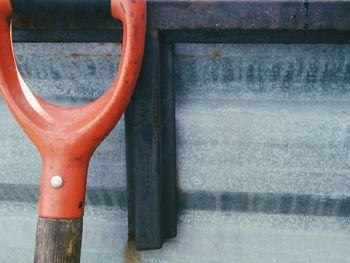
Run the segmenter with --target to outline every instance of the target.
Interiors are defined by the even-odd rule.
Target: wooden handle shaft
[[[49,219],[39,218],[38,220],[36,234],[36,241],[34,263],[80,263],[80,258],[82,237],[83,225],[83,219],[63,220]]]

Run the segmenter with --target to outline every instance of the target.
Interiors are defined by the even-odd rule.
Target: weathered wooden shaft
[[[63,220],[49,219],[39,218],[37,223],[36,240],[34,263],[80,263],[80,258],[82,237],[83,225],[83,219]]]

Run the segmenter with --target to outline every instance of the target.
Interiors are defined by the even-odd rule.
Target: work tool
[[[118,73],[110,88],[99,98],[90,104],[78,107],[63,107],[51,104],[45,101],[30,90],[21,76],[17,68],[13,50],[12,37],[12,21],[14,10],[10,0],[0,0],[0,91],[7,105],[21,127],[36,146],[40,153],[42,161],[42,172],[40,186],[37,232],[34,263],[80,262],[80,257],[87,174],[89,162],[96,148],[111,131],[123,114],[131,98],[140,70],[144,48],[146,24],[146,5],[144,0],[110,0],[110,11],[113,18],[121,21],[123,25],[123,36],[122,53]],[[45,2],[50,5],[50,0]]]

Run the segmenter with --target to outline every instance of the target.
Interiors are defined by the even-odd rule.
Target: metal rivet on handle
[[[50,181],[52,186],[52,187],[56,188],[60,188],[61,187],[63,183],[63,179],[59,176],[53,176]]]

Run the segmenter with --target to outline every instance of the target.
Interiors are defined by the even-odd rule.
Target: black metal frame
[[[148,25],[144,61],[138,84],[131,103],[125,115],[126,131],[128,186],[129,236],[135,240],[137,249],[152,249],[161,247],[164,239],[176,236],[176,149],[175,124],[175,88],[173,84],[174,50],[174,43],[350,43],[350,1],[303,0],[275,1],[257,0],[253,1],[233,0],[176,1],[162,0],[149,0],[148,5]],[[96,20],[87,19],[74,20],[69,18],[53,17],[50,21],[39,16],[34,19],[21,13],[16,17],[14,41],[51,42],[99,42],[121,40],[120,25],[108,18]]]

